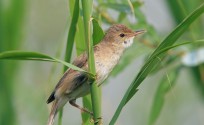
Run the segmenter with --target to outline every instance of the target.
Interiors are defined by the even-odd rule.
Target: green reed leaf
[[[75,70],[88,73],[88,72],[71,64],[59,59],[40,53],[34,52],[17,51],[6,51],[1,53],[0,54],[0,59],[16,60],[31,60],[42,61],[57,62],[62,64],[74,70]]]
[[[93,19],[92,22],[93,28],[93,32],[92,36],[93,40],[93,45],[95,45],[99,43],[103,38],[104,37],[104,33],[102,29],[99,25],[97,20],[95,19]]]
[[[115,124],[115,123],[121,112],[123,108],[127,101],[127,98],[129,98],[129,95],[132,94],[147,76],[155,66],[159,65],[160,61],[159,59],[162,59],[165,55],[165,53],[166,51],[158,56],[156,55],[164,48],[172,46],[176,41],[187,29],[190,25],[192,23],[204,12],[204,4],[203,4],[199,7],[187,17],[170,33],[156,49],[145,63],[138,74],[129,87],[125,94],[116,111],[114,115],[109,124],[111,125]],[[158,58],[155,58],[156,57]]]

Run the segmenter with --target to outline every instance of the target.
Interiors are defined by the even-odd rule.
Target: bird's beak
[[[146,32],[146,30],[138,30],[134,32],[134,36],[137,36],[138,34],[142,34]]]

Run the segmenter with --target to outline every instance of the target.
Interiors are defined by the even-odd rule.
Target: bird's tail
[[[47,125],[53,125],[54,119],[57,113],[59,106],[59,100],[55,100],[52,105],[51,112],[50,111],[49,119]]]

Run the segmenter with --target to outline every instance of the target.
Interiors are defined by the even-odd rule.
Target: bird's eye
[[[121,32],[120,37],[124,37],[126,35],[122,33]]]

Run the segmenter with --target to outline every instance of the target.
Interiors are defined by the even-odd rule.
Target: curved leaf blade
[[[186,18],[184,19],[182,23],[175,28],[163,41],[152,54],[141,69],[139,73],[133,81],[128,89],[125,94],[116,111],[114,115],[109,124],[112,125],[115,123],[121,112],[123,108],[126,103],[127,99],[131,93],[135,92],[135,90],[142,82],[147,76],[155,66],[157,66],[160,62],[161,61],[157,59],[159,58],[163,58],[165,55],[165,53],[160,54],[158,58],[153,58],[163,48],[165,48],[173,45],[180,36],[184,33],[191,23],[193,23],[204,11],[204,4],[203,4],[199,7]]]
[[[52,58],[52,57],[39,53],[35,52],[31,52],[15,51],[6,51],[1,53],[0,54],[0,59],[6,59],[21,60],[45,60],[54,61]]]
[[[88,73],[88,72],[71,64],[59,59],[40,53],[34,52],[17,51],[6,51],[1,53],[0,54],[0,59],[18,60],[29,60],[44,61],[57,62],[62,64],[74,70],[75,70]]]

